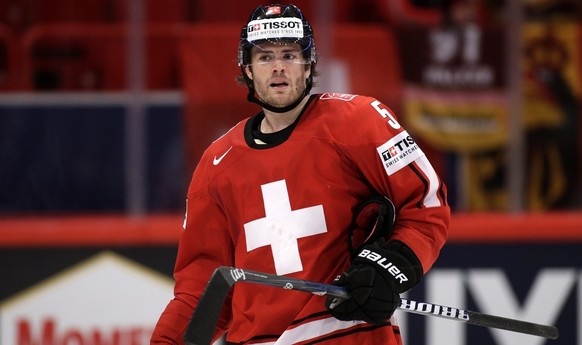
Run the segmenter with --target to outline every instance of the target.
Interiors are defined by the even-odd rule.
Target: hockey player
[[[293,5],[258,6],[242,30],[239,48],[239,63],[243,80],[249,88],[249,101],[261,104],[262,111],[238,124],[208,147],[194,172],[187,194],[187,214],[175,265],[175,294],[158,321],[151,340],[152,344],[180,344],[194,309],[214,269],[222,265],[286,275],[301,279],[348,286],[353,298],[341,301],[305,293],[252,284],[237,284],[224,306],[214,340],[226,334],[227,344],[401,344],[399,329],[392,315],[400,300],[399,294],[416,285],[433,264],[446,240],[450,215],[445,187],[420,148],[386,105],[371,97],[335,93],[311,94],[317,58],[312,29],[300,10]]]

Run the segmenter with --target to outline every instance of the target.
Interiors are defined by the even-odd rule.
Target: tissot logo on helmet
[[[266,39],[275,38],[277,39],[282,38],[303,38],[303,24],[301,20],[296,18],[275,18],[271,19],[262,19],[249,22],[247,29],[247,39],[249,42]]]

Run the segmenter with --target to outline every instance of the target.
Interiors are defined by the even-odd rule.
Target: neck
[[[273,112],[267,109],[263,108],[263,110],[265,117],[262,121],[260,127],[260,131],[263,133],[273,133],[281,130],[286,128],[290,125],[293,124],[303,109],[309,98],[308,96],[305,96],[298,105],[294,108],[286,112],[281,113]]]

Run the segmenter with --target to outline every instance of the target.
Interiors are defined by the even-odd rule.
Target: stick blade
[[[502,317],[478,313],[469,311],[470,319],[467,323],[483,326],[511,331],[543,337],[549,339],[556,339],[560,336],[557,328],[553,326],[544,325],[518,320],[510,319]]]
[[[184,335],[184,341],[186,345],[210,345],[211,341],[217,326],[224,302],[230,291],[233,281],[226,276],[221,268],[217,268],[214,272],[209,281],[199,301]]]

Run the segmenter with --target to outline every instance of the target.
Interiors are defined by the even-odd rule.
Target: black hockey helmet
[[[306,81],[306,89],[304,95],[308,95],[313,85],[314,68],[317,61],[317,57],[312,27],[309,23],[300,9],[296,6],[292,4],[287,5],[273,4],[272,5],[260,6],[255,9],[249,18],[248,23],[242,28],[238,50],[238,65],[241,67],[242,75],[249,90],[248,100],[257,103],[266,108],[272,111],[279,112],[285,112],[293,108],[298,105],[303,97],[299,98],[295,104],[282,108],[276,108],[262,102],[255,97],[254,85],[251,79],[247,77],[244,71],[244,67],[250,65],[250,53],[253,46],[268,42],[275,44],[284,44],[297,43],[303,48],[302,52],[305,59],[310,66],[311,70],[310,76]]]
[[[292,4],[288,5],[272,4],[274,5],[261,6],[257,7],[250,16],[247,24],[242,27],[238,52],[238,62],[239,66],[249,65],[250,61],[250,50],[255,45],[267,42],[278,44],[298,43],[303,49],[304,56],[308,62],[316,62],[317,59],[316,54],[313,31],[311,26],[299,8]]]

